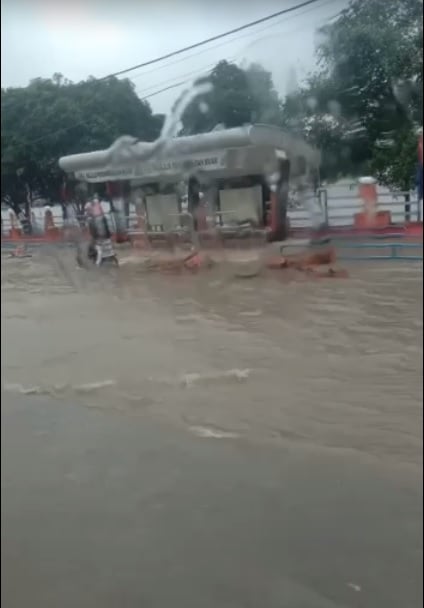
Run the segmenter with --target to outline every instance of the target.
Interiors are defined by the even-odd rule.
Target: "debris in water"
[[[26,387],[20,384],[16,383],[4,383],[3,387],[2,387],[4,391],[28,396],[35,395],[56,395],[64,391],[67,387],[67,385],[41,386],[37,385],[31,386]]]
[[[240,436],[236,433],[200,426],[192,426],[188,429],[198,436],[203,438],[226,439],[232,439],[237,438]]]
[[[9,254],[9,258],[16,258],[20,259],[25,258],[30,258],[33,256],[27,250],[25,245],[19,245]]]
[[[249,376],[252,370],[248,369],[236,369],[238,368],[220,372],[202,374],[198,373],[187,373],[182,376],[181,383],[188,388],[197,384],[213,382],[228,379],[234,379],[240,382],[246,380]]]
[[[116,385],[116,380],[106,380],[84,384],[75,386],[74,389],[78,392],[92,392],[104,388],[111,387]]]
[[[347,586],[356,592],[361,592],[361,587],[359,585],[352,583],[348,583]]]
[[[239,312],[240,316],[249,317],[258,317],[263,315],[262,311],[258,309],[259,310],[243,311]]]
[[[25,387],[17,383],[4,383],[3,390],[13,393],[17,393],[26,395],[37,394],[42,394],[43,391],[41,387],[37,386],[29,387]]]

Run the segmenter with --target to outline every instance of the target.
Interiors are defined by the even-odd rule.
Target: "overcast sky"
[[[1,41],[1,86],[24,86],[34,77],[51,77],[55,71],[76,82],[91,75],[99,77],[151,59],[283,9],[298,4],[302,0],[207,0],[60,0],[2,0]],[[139,95],[145,97],[175,83],[196,77],[206,72],[221,59],[231,60],[243,67],[252,62],[259,62],[272,73],[276,88],[283,95],[295,76],[299,81],[314,67],[314,51],[317,40],[316,29],[345,7],[347,0],[318,0],[315,4],[274,20],[147,68],[137,70],[128,75],[134,81]],[[180,88],[150,96],[149,101],[155,111],[166,112],[178,95]]]

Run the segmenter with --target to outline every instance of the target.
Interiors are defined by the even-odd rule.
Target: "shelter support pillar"
[[[271,192],[270,227],[270,239],[274,241],[277,240],[285,240],[288,235],[288,227],[287,216],[289,193],[290,167],[290,161],[287,159],[280,159],[279,166],[278,178],[276,186]]]

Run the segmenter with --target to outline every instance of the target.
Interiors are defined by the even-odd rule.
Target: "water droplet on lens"
[[[209,105],[205,102],[203,101],[199,103],[199,109],[201,113],[206,114],[207,114],[209,110]]]
[[[328,104],[328,108],[331,115],[335,117],[339,117],[341,114],[341,106],[339,102],[335,100],[331,100]]]
[[[316,98],[314,97],[310,97],[306,100],[306,104],[309,109],[313,111],[317,108],[318,103]]]

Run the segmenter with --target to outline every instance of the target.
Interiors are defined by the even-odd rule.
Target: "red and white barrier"
[[[391,215],[389,211],[378,211],[378,204],[377,180],[372,177],[363,177],[359,179],[359,196],[363,205],[363,211],[354,215],[354,227],[357,229],[368,229],[385,228],[391,224]]]

